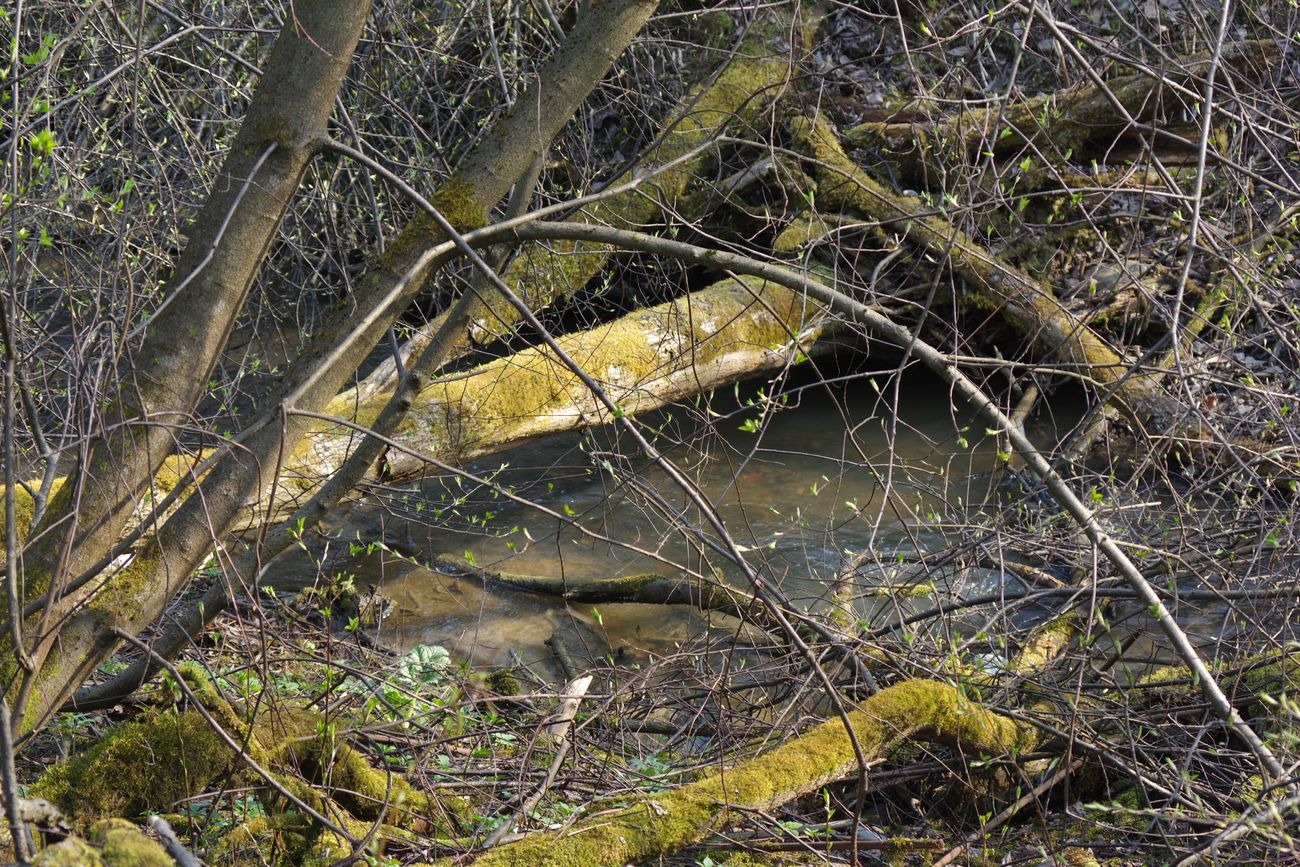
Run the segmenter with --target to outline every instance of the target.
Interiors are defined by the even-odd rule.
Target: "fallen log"
[[[983,153],[999,155],[1029,149],[1051,161],[1079,153],[1085,144],[1118,135],[1130,128],[1134,120],[1148,122],[1177,113],[1200,98],[1194,81],[1211,66],[1209,54],[1185,58],[1172,72],[1142,71],[1109,80],[1103,88],[1092,82],[1058,93],[1050,93],[1017,103],[962,110],[936,122],[866,122],[846,131],[844,141],[853,147],[882,148],[902,175],[914,181],[951,171]],[[1277,61],[1281,52],[1272,40],[1246,40],[1223,45],[1221,67],[1246,74]]]
[[[666,122],[657,146],[628,173],[645,181],[578,210],[569,220],[636,230],[662,219],[664,212],[671,212],[708,159],[707,145],[728,127],[744,129],[755,125],[764,106],[779,93],[790,77],[789,53],[772,47],[776,36],[789,32],[790,20],[773,23],[756,22],[719,75],[691,89],[679,111]],[[579,290],[603,269],[615,251],[610,245],[563,241],[523,249],[501,277],[534,310],[541,310]],[[417,355],[431,343],[444,323],[454,316],[468,318],[468,328],[455,336],[458,345],[444,353],[453,358],[503,335],[520,322],[519,314],[490,291],[464,294],[454,307],[420,328],[400,351],[405,360]],[[392,358],[381,363],[357,389],[362,400],[392,389],[397,380],[397,363]],[[815,23],[806,21],[804,27],[815,27]]]
[[[612,867],[669,856],[723,828],[746,811],[767,811],[852,774],[858,768],[849,734],[842,720],[835,718],[772,751],[667,793],[643,797],[632,806],[598,813],[558,834],[542,831],[484,853],[471,862],[479,867],[532,867],[567,864]],[[848,720],[867,761],[882,758],[907,741],[941,743],[973,756],[1014,756],[1029,751],[1038,743],[1035,729],[987,709],[949,684],[926,680],[912,680],[883,689],[848,714]]]
[[[964,303],[994,308],[1035,347],[1039,355],[1068,362],[1096,382],[1106,401],[1113,401],[1131,421],[1168,432],[1200,424],[1122,356],[1121,352],[1081,321],[1057,299],[1051,287],[978,244],[916,197],[892,193],[866,173],[846,155],[835,130],[824,118],[797,118],[793,125],[795,144],[810,157],[818,184],[817,206],[830,213],[841,211],[901,231],[906,239],[936,256],[974,291]]]
[[[677,400],[786,366],[797,353],[805,354],[832,329],[823,307],[779,285],[749,276],[719,282],[675,301],[640,310],[599,328],[559,338],[559,342],[628,416],[665,406]],[[460,374],[432,382],[418,394],[391,439],[412,451],[390,450],[383,473],[386,480],[411,479],[428,471],[426,462],[414,454],[431,454],[448,463],[463,463],[545,435],[611,422],[615,419],[577,375],[545,347],[527,349]],[[319,425],[287,463],[282,492],[292,502],[332,474],[342,463],[353,443],[355,426],[366,427],[382,409],[385,400],[378,396],[357,406],[345,395],[334,402],[328,412],[349,419],[347,425]]]

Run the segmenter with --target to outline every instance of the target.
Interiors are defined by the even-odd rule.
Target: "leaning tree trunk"
[[[150,322],[134,373],[128,378],[101,429],[109,432],[94,442],[71,476],[77,483],[62,485],[34,536],[48,529],[24,556],[23,590],[27,599],[57,589],[64,576],[76,576],[103,558],[113,545],[175,446],[175,428],[186,423],[203,392],[256,274],[325,130],[342,80],[366,20],[371,3],[315,0],[299,5],[275,44],[243,123],[212,192],[188,232],[190,242],[163,293],[166,300]],[[61,604],[48,606],[38,622],[29,622],[25,648],[6,648],[22,664],[5,672],[4,685],[26,730],[44,720],[67,692],[63,687],[50,690],[43,666],[60,632],[59,625],[82,599],[74,593]],[[66,665],[66,651],[53,656]]]
[[[1041,357],[1067,362],[1094,381],[1106,400],[1112,402],[1132,421],[1166,433],[1200,437],[1199,423],[1159,389],[1151,376],[1139,371],[1114,347],[1071,312],[1058,299],[1050,286],[1003,260],[944,219],[916,197],[892,193],[868,175],[845,154],[834,128],[822,117],[811,119],[797,118],[793,124],[796,145],[810,157],[818,183],[817,207],[831,214],[837,211],[865,218],[901,231],[908,241],[938,257],[972,290],[973,296],[964,302],[969,306],[995,307],[1003,318],[1029,341]],[[792,239],[784,237],[776,243],[789,246]]]
[[[637,229],[660,220],[682,200],[689,184],[707,162],[706,145],[729,127],[742,134],[758,122],[763,107],[779,96],[791,75],[790,52],[776,47],[779,38],[787,38],[792,25],[788,19],[775,22],[757,21],[718,76],[693,88],[683,101],[682,108],[665,122],[660,142],[629,174],[636,177],[649,176],[642,184],[586,206],[569,218],[573,222]],[[577,291],[601,272],[615,251],[607,245],[576,242],[558,242],[524,249],[502,275],[505,282],[536,311],[545,308]],[[456,319],[455,344],[441,351],[446,358],[459,356],[474,343],[484,344],[503,335],[520,322],[520,315],[489,290],[483,294],[467,292],[451,310],[421,328],[402,350],[404,357],[414,357],[430,345],[448,320]],[[397,365],[390,359],[379,365],[357,389],[362,400],[391,389],[397,383]],[[815,29],[820,13],[806,9],[802,14],[805,33]]]
[[[136,553],[130,563],[93,585],[99,588],[92,597],[71,596],[56,607],[66,615],[55,632],[61,649],[27,680],[34,684],[21,729],[29,734],[63,703],[117,644],[119,632],[137,633],[154,621],[210,550],[213,538],[225,534],[247,510],[262,501],[268,489],[285,490],[275,483],[286,457],[313,423],[299,412],[323,411],[383,334],[446,257],[428,253],[444,237],[437,222],[430,216],[412,221],[364,278],[352,305],[338,312],[287,372],[272,411],[255,424],[239,449],[230,449],[203,480],[199,488]],[[562,49],[545,66],[514,112],[504,118],[434,197],[437,209],[460,231],[485,224],[489,211],[523,170],[532,163],[639,31],[657,5],[649,0],[619,0],[594,7],[575,27]],[[322,133],[312,140],[318,146],[327,143]]]

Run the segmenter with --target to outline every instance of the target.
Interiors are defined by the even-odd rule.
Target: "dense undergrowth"
[[[688,93],[707,111],[726,97],[744,107],[724,138],[631,210],[609,204],[602,218],[808,268],[951,354],[1015,417],[1054,432],[1045,449],[1155,586],[1236,709],[1288,771],[1273,780],[1212,710],[1144,605],[993,429],[954,428],[953,443],[991,441],[997,469],[974,486],[946,488],[925,501],[901,492],[875,513],[852,502],[843,521],[896,521],[889,543],[851,552],[812,613],[786,608],[787,630],[754,589],[708,585],[711,535],[684,602],[706,611],[713,628],[652,657],[624,656],[616,637],[554,648],[556,664],[477,667],[430,643],[394,651],[375,637],[389,602],[326,552],[396,559],[383,538],[299,538],[320,566],[310,589],[278,587],[274,563],[253,580],[226,574],[239,545],[229,540],[170,611],[177,616],[209,587],[231,580],[234,602],[171,669],[109,709],[63,711],[23,748],[17,770],[24,797],[50,800],[64,817],[41,831],[44,863],[169,863],[132,828],[156,814],[206,863],[587,864],[999,863],[1008,864],[1282,863],[1295,858],[1297,727],[1297,413],[1298,408],[1296,8],[1283,2],[1233,6],[1221,30],[1215,8],[1180,2],[1078,2],[1059,7],[913,3],[845,6],[794,19],[788,9],[666,7],[551,147],[532,204],[542,206],[601,189],[654,142]],[[279,9],[207,5],[193,58],[164,47],[87,95],[85,69],[172,33],[180,19],[162,8],[91,15],[46,3],[22,19],[20,63],[48,79],[49,126],[29,111],[6,200],[40,204],[11,212],[25,384],[35,419],[89,415],[111,387],[183,239],[184,225],[229,143]],[[337,122],[418,189],[431,190],[503,114],[579,10],[543,2],[461,9],[384,3],[348,77]],[[366,170],[320,163],[309,173],[205,400],[176,440],[195,453],[237,431],[332,305],[348,301],[370,251],[418,212]],[[548,275],[560,288],[541,324],[574,332],[707,284],[704,274],[658,257],[576,256],[576,242]],[[889,372],[913,363],[907,354],[882,357],[874,337],[837,322],[837,338],[861,353],[834,374],[876,391],[889,416]],[[412,336],[473,279],[454,269],[399,322],[394,340]],[[536,343],[533,327],[497,332],[481,327],[459,368]],[[902,460],[871,466],[847,428],[839,474],[877,472],[886,488]],[[528,589],[565,597],[590,630],[602,604],[545,575]],[[1082,333],[1109,353],[1090,376],[1059,362]],[[1182,409],[1174,417],[1113,398],[1150,388]],[[15,458],[38,473],[48,452],[28,425]],[[494,564],[439,563],[477,581],[510,585]],[[93,676],[106,682],[141,655],[133,641]],[[741,52],[721,79],[708,78],[736,44],[770,52],[761,65]],[[588,462],[624,491],[637,477],[601,457]],[[667,450],[687,465],[719,449],[692,440]],[[759,438],[769,414],[799,411],[774,398],[743,429]],[[1219,89],[1205,125],[1202,94],[1212,57]],[[491,517],[444,504],[448,517],[487,527]],[[595,678],[576,699],[559,691],[586,673]],[[688,535],[704,524],[700,514],[676,511]],[[793,345],[789,366],[824,364]],[[66,449],[94,425],[67,426]],[[374,486],[387,509],[404,494]],[[916,544],[920,533],[942,534],[944,546]],[[744,550],[763,573],[763,546]],[[651,493],[646,508],[674,512]]]

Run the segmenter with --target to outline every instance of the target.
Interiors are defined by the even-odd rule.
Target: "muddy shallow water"
[[[727,619],[681,606],[636,605],[568,606],[561,599],[481,584],[478,579],[449,575],[391,555],[341,556],[347,542],[382,539],[408,553],[462,556],[485,568],[578,581],[651,571],[672,577],[716,573],[743,584],[743,573],[726,555],[717,535],[669,478],[612,429],[554,438],[475,463],[470,470],[493,486],[445,476],[427,479],[416,489],[356,503],[333,515],[326,530],[337,539],[325,569],[351,571],[360,587],[375,586],[394,604],[375,637],[397,648],[436,643],[479,666],[495,666],[549,659],[544,642],[559,630],[597,659],[614,651],[635,658],[667,653]],[[941,382],[920,373],[897,377],[858,375],[829,386],[794,382],[778,395],[752,384],[714,395],[707,404],[680,406],[642,419],[655,433],[655,445],[690,477],[713,506],[752,568],[779,585],[797,605],[813,607],[826,598],[836,575],[857,552],[873,550],[883,559],[943,547],[945,538],[927,526],[987,497],[987,472],[996,462],[995,447],[966,407],[954,405]],[[311,583],[319,570],[299,554],[277,567],[276,586]],[[1004,580],[998,574],[963,575],[962,593],[988,592]]]

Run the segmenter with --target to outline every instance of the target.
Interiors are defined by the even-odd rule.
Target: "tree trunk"
[[[107,578],[87,602],[84,594],[72,595],[45,610],[64,614],[45,638],[45,647],[56,637],[60,648],[31,677],[21,731],[29,733],[42,723],[117,645],[116,630],[135,633],[152,623],[211,549],[212,539],[221,537],[274,487],[285,455],[289,455],[313,422],[294,412],[323,410],[444,257],[427,254],[443,237],[434,220],[427,216],[412,221],[366,276],[352,305],[339,311],[286,373],[277,399],[239,448],[230,451],[152,539],[139,549],[130,563]],[[534,160],[636,34],[657,5],[649,0],[619,0],[594,7],[580,22],[556,56],[549,61],[514,113],[505,117],[434,198],[452,226],[468,228],[486,223],[488,211],[507,191],[513,178]],[[80,552],[87,567],[111,547],[136,506],[134,499],[113,532]],[[323,129],[310,142],[319,146],[324,140]],[[298,26],[312,31],[301,14]],[[273,61],[263,82],[278,68]]]
[[[661,141],[629,174],[639,177],[655,172],[644,184],[582,208],[569,219],[573,222],[637,229],[659,220],[683,198],[688,184],[705,164],[708,154],[700,149],[730,126],[753,126],[762,108],[777,96],[790,77],[789,53],[772,47],[777,36],[788,36],[790,21],[773,24],[757,21],[721,73],[691,90],[680,111],[665,123]],[[506,271],[502,279],[535,310],[540,310],[582,288],[605,267],[614,250],[606,245],[572,242],[559,242],[523,250]],[[520,321],[519,313],[496,300],[496,292],[465,294],[457,304],[456,311],[443,314],[418,331],[403,349],[404,356],[413,357],[427,347],[449,316],[465,316],[469,329],[457,333],[459,343],[445,354],[449,357],[459,356],[474,343],[484,344],[506,333]],[[365,400],[396,385],[397,365],[387,360],[369,375],[358,391]],[[815,27],[816,14],[808,11],[806,29]]]
[[[631,415],[662,407],[677,400],[789,365],[793,352],[807,353],[829,326],[822,307],[785,288],[751,276],[723,281],[672,302],[635,312],[607,325],[558,339],[562,348],[590,374],[624,413]],[[528,349],[427,386],[416,397],[408,415],[391,437],[401,447],[387,452],[385,478],[397,481],[417,477],[429,469],[421,453],[455,465],[546,435],[611,422],[612,418],[581,380],[545,347]],[[287,466],[285,496],[299,495],[333,473],[346,457],[354,435],[347,425],[326,425],[315,431]],[[341,398],[332,409],[356,425],[367,426],[383,406],[383,399],[374,398],[354,408]]]
[[[1077,155],[1085,144],[1126,132],[1133,120],[1153,122],[1160,117],[1173,117],[1200,98],[1195,90],[1195,76],[1202,76],[1210,65],[1209,55],[1182,59],[1182,66],[1165,77],[1153,72],[1138,72],[1108,81],[1104,89],[1091,82],[1063,92],[1052,93],[1015,104],[961,110],[957,115],[935,122],[866,122],[846,131],[844,141],[854,147],[884,147],[902,174],[909,179],[922,179],[958,167],[982,151],[1004,153],[1029,147],[1050,159],[1073,152]],[[1275,63],[1279,53],[1276,43],[1265,39],[1230,43],[1223,47],[1222,59],[1227,69],[1236,69],[1248,75],[1265,64]]]
[[[794,122],[795,143],[811,158],[818,183],[817,206],[831,212],[841,210],[896,228],[911,242],[936,255],[974,291],[966,305],[992,306],[1034,346],[1040,356],[1068,362],[1095,382],[1106,400],[1114,402],[1129,420],[1171,433],[1190,424],[1176,403],[1158,390],[1151,376],[1138,372],[1118,351],[1061,304],[1050,287],[971,240],[916,197],[894,194],[883,187],[847,157],[832,126],[821,117],[812,120],[800,118]]]
[[[149,324],[145,339],[136,355],[137,363],[102,428],[110,432],[92,443],[87,457],[51,501],[46,517],[32,535],[48,530],[25,555],[24,591],[28,600],[57,586],[64,576],[79,574],[104,557],[149,491],[162,464],[175,448],[175,427],[186,423],[202,394],[256,274],[325,130],[342,80],[366,20],[371,3],[315,0],[299,5],[278,38],[240,130],[210,196],[188,232],[190,239],[173,278],[163,290],[166,300]],[[33,669],[5,672],[4,686],[21,718],[20,730],[29,730],[57,706],[67,692],[35,685],[36,675],[59,633],[58,625],[82,599],[77,594],[48,609],[31,631],[27,658]],[[54,658],[66,660],[63,649]]]

